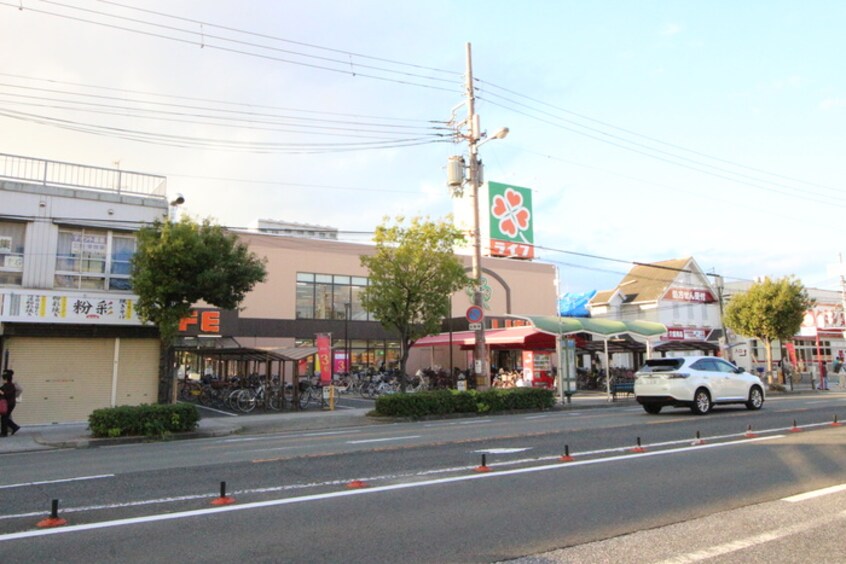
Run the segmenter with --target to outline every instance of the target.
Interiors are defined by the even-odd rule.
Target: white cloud
[[[846,99],[840,98],[828,98],[823,100],[819,104],[819,108],[824,111],[835,110],[841,108],[846,107]]]
[[[667,23],[661,32],[661,35],[666,36],[674,36],[682,32],[684,28],[680,24],[674,23]]]

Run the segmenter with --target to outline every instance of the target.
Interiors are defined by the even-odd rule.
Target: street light
[[[180,193],[177,193],[174,199],[169,202],[170,210],[169,217],[169,221],[172,222],[176,219],[176,208],[181,205],[184,204],[185,200],[184,196]]]

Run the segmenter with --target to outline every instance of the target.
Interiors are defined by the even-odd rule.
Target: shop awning
[[[555,342],[554,337],[533,327],[514,327],[516,328],[485,329],[485,341],[488,346],[494,349],[518,348],[528,350],[550,350],[555,348]],[[416,341],[412,347],[437,346],[450,345],[450,333],[442,333],[442,334],[424,337]],[[464,348],[471,348],[475,346],[475,332],[471,331],[452,332],[452,345]]]
[[[556,336],[563,336],[581,333],[587,333],[605,339],[615,336],[628,335],[646,338],[659,336],[668,332],[666,326],[660,323],[636,320],[632,321],[624,321],[605,319],[549,316],[511,316],[529,321],[536,330]]]

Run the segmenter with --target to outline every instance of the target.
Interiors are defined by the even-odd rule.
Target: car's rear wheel
[[[663,407],[659,404],[643,404],[643,407],[645,411],[649,414],[659,414],[662,408]]]
[[[711,410],[712,406],[711,398],[709,393],[704,387],[696,390],[691,407],[692,412],[697,415],[702,415],[706,414]]]
[[[753,386],[750,391],[749,398],[745,405],[750,410],[757,410],[761,409],[764,401],[763,394],[761,388],[757,386]]]

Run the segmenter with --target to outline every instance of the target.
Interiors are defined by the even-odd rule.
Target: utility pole
[[[479,117],[475,112],[475,95],[473,81],[471,44],[467,42],[466,47],[466,82],[468,141],[470,161],[469,166],[469,180],[471,188],[471,202],[473,209],[473,234],[472,276],[474,285],[473,304],[481,308],[484,307],[481,283],[481,245],[479,195],[479,174],[478,143],[480,139]],[[480,328],[475,330],[474,365],[473,369],[476,380],[476,389],[487,389],[490,383],[484,326],[483,321]]]
[[[458,196],[463,197],[463,186],[470,184],[470,204],[472,208],[472,261],[473,305],[484,311],[484,302],[482,288],[482,269],[481,265],[482,253],[480,210],[480,189],[482,165],[478,155],[478,147],[493,139],[503,139],[510,131],[504,126],[490,136],[481,131],[479,117],[475,111],[475,100],[471,45],[466,43],[466,101],[458,106],[467,105],[467,119],[455,125],[455,109],[450,123],[456,128],[455,138],[468,141],[469,163],[461,156],[450,157],[448,164],[448,183],[454,197]],[[472,371],[475,377],[477,389],[487,389],[490,385],[489,365],[483,319],[474,331],[475,335]],[[467,128],[467,134],[461,131],[462,126]]]

